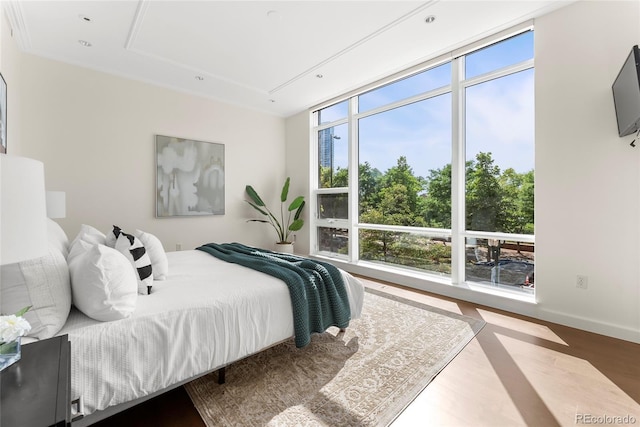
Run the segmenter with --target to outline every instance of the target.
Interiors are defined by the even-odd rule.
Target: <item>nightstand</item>
[[[0,373],[0,426],[5,427],[70,426],[70,343],[66,335],[22,345],[22,359]]]

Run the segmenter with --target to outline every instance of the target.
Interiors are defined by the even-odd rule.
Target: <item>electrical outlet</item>
[[[576,280],[576,287],[580,289],[588,289],[588,277],[586,276],[581,275],[577,275]]]
[[[176,243],[176,251],[181,251],[182,249],[182,244],[180,243]]]

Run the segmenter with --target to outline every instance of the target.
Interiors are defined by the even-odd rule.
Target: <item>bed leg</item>
[[[218,373],[218,384],[222,385],[223,384],[225,383],[225,368],[227,367],[222,367],[217,371]]]

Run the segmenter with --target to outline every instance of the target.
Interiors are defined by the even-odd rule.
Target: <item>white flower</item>
[[[0,343],[6,343],[14,341],[19,337],[23,336],[32,329],[27,320],[23,316],[9,315],[7,316],[0,316]]]

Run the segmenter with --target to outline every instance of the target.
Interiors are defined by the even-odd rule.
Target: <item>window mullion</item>
[[[464,77],[464,56],[452,60],[452,178],[451,190],[452,202],[451,224],[452,230],[451,280],[454,285],[464,283],[465,263],[465,238],[463,234],[465,227],[465,146],[464,142],[465,130],[465,105],[464,90],[462,84]]]
[[[348,130],[349,134],[348,143],[349,186],[348,201],[349,199],[348,214],[349,224],[348,228],[349,238],[349,260],[354,263],[358,261],[359,248],[358,233],[356,226],[358,222],[358,199],[359,189],[358,178],[359,174],[358,155],[358,123],[355,117],[358,110],[358,98],[355,96],[349,99],[348,124]]]
[[[318,218],[317,213],[317,201],[319,185],[318,170],[319,159],[318,152],[319,148],[318,139],[318,133],[319,131],[317,127],[319,114],[317,110],[310,115],[310,139],[311,143],[310,160],[312,167],[309,168],[309,181],[311,186],[310,197],[307,209],[311,233],[310,231],[309,248],[311,253],[317,253],[319,249],[317,235],[317,222]]]
[[[523,71],[534,68],[534,59],[530,59],[525,61],[502,68],[494,71],[479,75],[467,80],[464,80],[462,85],[464,88],[484,83],[485,82],[497,79],[517,73]]]

